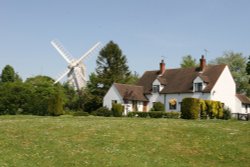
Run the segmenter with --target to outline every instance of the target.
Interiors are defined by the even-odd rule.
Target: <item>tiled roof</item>
[[[161,78],[165,80],[166,85],[162,91],[159,93],[189,93],[193,92],[193,82],[196,77],[199,76],[206,82],[207,82],[207,86],[206,87],[203,91],[205,93],[210,92],[218,79],[222,72],[226,66],[227,65],[214,65],[210,66],[206,66],[202,73],[196,68],[194,67],[189,68],[167,69],[163,75],[159,77],[159,70],[153,71],[146,71],[143,75],[139,80],[137,84],[137,85],[145,87],[144,88],[144,93],[147,94],[151,93],[152,89],[152,85],[153,81],[157,78]]]
[[[236,94],[236,97],[244,104],[250,104],[250,99],[246,96],[242,94]]]
[[[114,83],[114,85],[124,100],[129,100],[144,101],[148,101],[148,100],[144,95],[143,91],[143,87],[141,86],[134,85],[122,84]]]

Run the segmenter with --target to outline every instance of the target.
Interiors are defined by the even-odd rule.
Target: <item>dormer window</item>
[[[153,93],[158,93],[160,89],[160,85],[153,85],[152,90]]]
[[[203,88],[203,83],[201,82],[197,83],[194,83],[194,91],[197,92],[201,92]]]

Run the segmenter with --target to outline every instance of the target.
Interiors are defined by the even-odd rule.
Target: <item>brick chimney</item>
[[[163,75],[166,69],[165,67],[165,63],[163,59],[160,64],[160,72],[159,70],[160,75]]]
[[[203,71],[206,66],[206,58],[205,60],[204,55],[202,55],[200,61],[200,71]]]

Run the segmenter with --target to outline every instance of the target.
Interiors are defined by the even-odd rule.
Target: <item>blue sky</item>
[[[161,58],[164,55],[167,68],[178,68],[183,56],[190,54],[198,60],[205,49],[209,50],[207,57],[207,62],[222,55],[224,51],[229,51],[242,52],[244,56],[250,55],[250,47],[249,43],[250,37],[250,0],[0,0],[0,70],[7,64],[12,65],[22,78],[31,77],[37,75],[47,75],[54,78],[66,69],[67,64],[51,45],[50,41],[54,39],[59,39],[64,46],[74,57],[78,58],[98,41],[105,45],[108,41],[112,40],[118,44],[127,57],[129,66],[131,71],[137,71],[140,75],[146,70],[151,70],[158,69]],[[88,73],[93,72],[96,67],[96,62],[97,54],[88,58],[84,61],[87,66]]]

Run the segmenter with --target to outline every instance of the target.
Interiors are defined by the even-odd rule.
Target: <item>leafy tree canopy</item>
[[[246,95],[250,96],[250,85],[248,84],[249,78],[249,76],[247,76],[246,69],[247,60],[246,57],[244,57],[242,53],[237,53],[230,51],[226,52],[222,55],[222,56],[215,59],[216,60],[211,61],[211,64],[226,64],[228,65],[234,79],[236,83],[237,92],[240,93],[246,94]]]
[[[9,65],[7,65],[3,68],[1,76],[1,82],[12,82],[21,81],[21,79],[17,73],[15,73],[15,71],[13,67]]]
[[[181,68],[196,67],[197,66],[196,61],[197,60],[190,55],[186,55],[188,56],[184,56],[182,57],[182,61],[180,65],[181,65]]]

